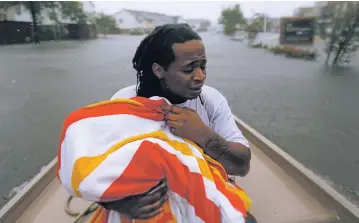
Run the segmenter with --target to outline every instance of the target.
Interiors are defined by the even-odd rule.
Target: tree
[[[59,29],[60,37],[63,32],[63,30],[61,29],[64,19],[70,20],[72,23],[81,24],[85,24],[90,20],[83,10],[83,3],[78,1],[60,1],[62,2],[58,2],[58,5],[49,9],[50,11],[49,10],[50,19],[56,22],[58,26],[55,28]]]
[[[73,20],[83,20],[86,18],[82,8],[82,3],[78,2],[58,1],[11,1],[13,2],[7,1],[9,2],[0,2],[0,8],[6,9],[17,5],[22,5],[30,11],[32,19],[32,24],[33,30],[32,34],[34,43],[38,44],[40,42],[39,38],[38,25],[39,21],[41,21],[41,12],[46,11],[49,13],[51,19],[55,21],[61,21],[57,18],[60,13],[62,18],[70,18]]]
[[[116,29],[117,31],[116,20],[111,16],[103,14],[105,13],[100,13],[98,17],[97,15],[95,22],[96,20],[96,24],[98,31],[106,36],[106,34],[115,32]]]
[[[328,64],[331,57],[333,55],[332,65],[335,66],[345,64],[350,62],[350,60],[354,55],[358,49],[359,45],[359,2],[340,2],[336,7],[335,13],[332,19],[333,23],[331,32],[330,39],[327,46],[327,53],[326,64]]]
[[[87,19],[88,19],[84,11],[83,10],[83,3],[78,1],[63,1],[59,2],[59,7],[63,18],[67,18],[77,23],[81,24],[86,23]]]
[[[207,31],[210,26],[211,26],[211,22],[208,20],[201,20],[199,27],[199,30],[202,31]]]
[[[244,17],[239,4],[237,4],[233,7],[230,7],[223,10],[219,19],[219,23],[224,25],[224,31],[226,35],[233,35],[237,30],[238,25],[246,25],[246,21]]]
[[[263,31],[264,23],[265,21],[264,16],[265,16],[264,14],[256,13],[252,22],[247,26],[248,38],[251,42],[254,41],[259,32]]]

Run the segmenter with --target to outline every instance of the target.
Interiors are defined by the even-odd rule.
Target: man
[[[186,24],[168,24],[158,27],[142,41],[137,50],[133,59],[133,66],[137,73],[137,85],[131,86],[118,91],[112,98],[128,98],[138,96],[146,97],[159,96],[167,99],[173,104],[162,108],[166,113],[165,121],[171,128],[172,133],[178,136],[192,140],[204,149],[205,153],[222,164],[229,175],[235,175],[244,176],[249,172],[251,155],[248,143],[236,125],[229,106],[223,95],[213,88],[203,85],[206,78],[206,65],[207,61],[204,46],[199,35]],[[136,219],[146,219],[154,216],[161,212],[161,206],[167,199],[166,194],[167,188],[164,181],[147,194],[134,196],[119,201],[103,204],[107,208],[124,213]]]

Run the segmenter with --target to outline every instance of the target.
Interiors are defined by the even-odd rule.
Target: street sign
[[[282,17],[280,21],[281,22],[280,39],[280,44],[286,44],[301,45],[305,44],[306,45],[311,45],[314,43],[315,31],[315,18],[311,17]]]

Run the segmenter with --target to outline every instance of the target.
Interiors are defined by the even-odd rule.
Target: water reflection
[[[328,68],[323,65],[324,57],[320,57],[316,62],[301,61],[273,55],[262,50],[254,50],[241,43],[231,41],[221,35],[203,34],[209,61],[208,68],[208,83],[223,92],[229,101],[234,113],[286,150],[297,159],[316,172],[329,178],[355,197],[359,188],[359,183],[357,179],[359,150],[359,93],[358,64],[349,68]],[[43,42],[39,45],[17,45],[0,47],[0,93],[1,97],[0,118],[0,139],[2,147],[0,151],[0,173],[1,179],[0,194],[3,198],[0,203],[3,204],[11,188],[22,183],[38,171],[55,156],[60,127],[66,114],[76,108],[100,100],[106,99],[119,89],[135,83],[135,73],[131,68],[131,60],[137,46],[143,36],[110,36],[96,40],[81,41]]]

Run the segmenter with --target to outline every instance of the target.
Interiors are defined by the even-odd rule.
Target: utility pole
[[[267,28],[267,17],[265,13],[264,15],[264,32],[266,32]]]
[[[266,1],[264,2],[265,8],[263,12],[264,19],[263,17],[264,21],[264,23],[263,32],[266,33],[267,31],[267,18],[266,9],[268,9],[268,2]]]
[[[28,7],[29,7],[32,18],[32,24],[33,32],[32,34],[34,43],[37,44],[39,44],[40,40],[39,39],[38,24],[38,20],[37,15],[39,12],[40,7],[38,2],[29,1],[28,3],[27,1]]]

